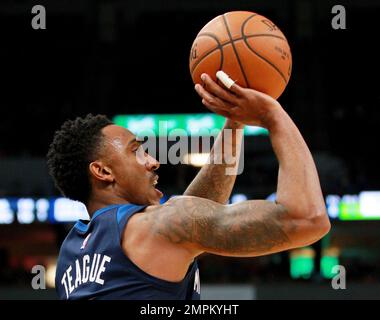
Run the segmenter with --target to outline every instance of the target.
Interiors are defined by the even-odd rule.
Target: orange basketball
[[[292,59],[290,47],[285,36],[275,24],[265,17],[252,12],[242,11],[233,11],[216,17],[204,26],[195,39],[190,52],[189,65],[192,78],[194,83],[202,83],[200,77],[202,73],[207,73],[216,81],[216,72],[221,70],[226,73],[241,86],[252,88],[265,93],[276,99],[282,94],[290,78],[292,67]]]

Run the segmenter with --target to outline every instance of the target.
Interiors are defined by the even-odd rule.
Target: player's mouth
[[[155,187],[158,183],[159,176],[157,175],[155,175],[153,180],[152,185],[154,187],[155,191],[160,198],[163,197],[163,193]]]

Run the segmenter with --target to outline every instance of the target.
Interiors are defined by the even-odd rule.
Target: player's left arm
[[[191,196],[195,196],[208,199],[222,204],[226,204],[229,198],[235,182],[239,163],[244,125],[229,119],[228,118],[222,130],[219,134],[210,152],[209,161],[201,169],[184,193],[184,195]]]

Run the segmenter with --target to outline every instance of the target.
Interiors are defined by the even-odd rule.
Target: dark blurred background
[[[279,100],[301,130],[316,160],[325,197],[333,195],[342,201],[338,207],[357,205],[360,192],[380,190],[378,127],[380,114],[379,63],[377,50],[379,1],[282,0],[233,1],[211,0],[121,1],[79,0],[19,1],[2,0],[0,4],[1,65],[0,86],[0,221],[0,298],[55,298],[54,291],[30,292],[31,269],[35,263],[53,267],[60,245],[72,224],[40,219],[29,223],[21,223],[17,215],[19,198],[40,199],[60,196],[46,171],[45,156],[55,130],[66,120],[90,113],[101,113],[113,117],[118,114],[201,113],[206,112],[194,90],[188,67],[189,50],[195,37],[204,24],[219,14],[235,10],[246,10],[260,13],[275,22],[287,37],[293,54],[293,71],[288,87]],[[259,258],[239,259],[205,256],[200,259],[202,282],[206,284],[251,284],[256,291],[252,298],[282,298],[286,297],[315,298],[337,297],[344,298],[379,297],[380,273],[380,222],[375,219],[338,219],[331,210],[332,230],[326,238],[309,248]],[[245,171],[238,178],[233,194],[242,194],[251,199],[267,197],[276,190],[277,164],[267,136],[245,138]],[[160,169],[160,186],[167,196],[183,192],[199,169],[188,165],[162,165]],[[338,292],[331,289],[330,280],[332,275],[323,271],[329,258],[346,267],[348,289]],[[34,30],[31,26],[31,8],[37,4],[44,5],[47,13],[46,30]],[[331,8],[337,4],[344,5],[346,10],[346,30],[333,30]],[[10,223],[4,223],[6,214],[15,215]],[[350,291],[350,283],[358,289]]]

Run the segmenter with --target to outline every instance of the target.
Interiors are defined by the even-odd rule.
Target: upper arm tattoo
[[[183,244],[188,243],[193,244],[205,252],[228,255],[255,255],[264,254],[274,251],[284,250],[289,242],[286,229],[295,227],[290,224],[284,225],[283,221],[286,214],[285,208],[279,205],[265,201],[247,201],[233,205],[225,206],[209,200],[193,197],[179,197],[170,201],[162,207],[162,212],[155,217],[154,231],[165,237],[171,242],[177,244]]]

